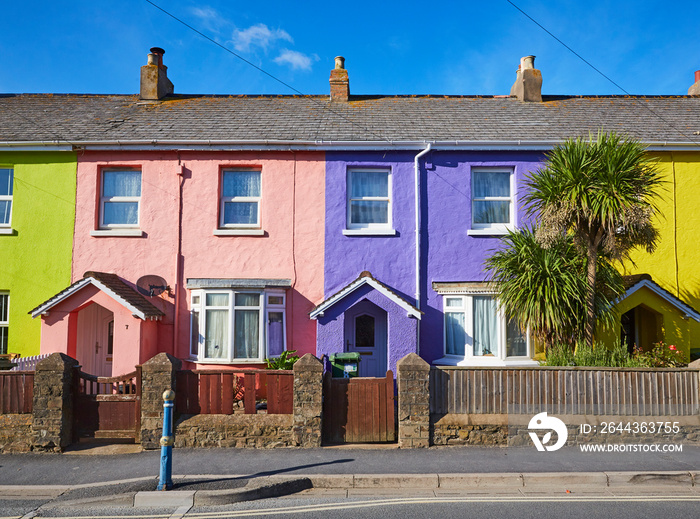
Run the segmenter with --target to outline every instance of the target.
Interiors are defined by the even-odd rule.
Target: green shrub
[[[640,349],[635,349],[633,356],[645,367],[682,367],[687,365],[682,354],[675,345],[667,345],[663,342],[659,342],[654,344],[650,351],[643,351]]]
[[[643,354],[636,352],[631,356],[624,344],[619,344],[610,349],[598,342],[592,349],[583,342],[579,341],[573,353],[569,346],[564,344],[555,345],[547,351],[546,359],[541,365],[548,366],[577,366],[600,367],[661,367],[661,364],[654,364]]]
[[[285,370],[289,370],[293,368],[294,363],[300,359],[300,357],[296,355],[297,350],[289,350],[287,351],[283,351],[279,357],[266,359],[267,369]]]

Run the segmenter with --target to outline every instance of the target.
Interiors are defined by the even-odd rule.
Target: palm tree
[[[557,234],[545,249],[536,238],[536,231],[526,227],[520,231],[511,232],[501,239],[502,247],[493,253],[485,263],[490,275],[490,279],[497,287],[499,304],[505,314],[516,321],[522,330],[529,329],[532,335],[543,342],[546,348],[562,343],[572,346],[583,337],[585,325],[587,283],[585,275],[586,269],[586,259],[576,246],[570,234]],[[622,293],[623,288],[621,275],[605,257],[599,257],[599,285],[595,299],[596,317],[604,319],[612,319],[611,300]]]
[[[612,133],[600,133],[596,140],[571,139],[557,146],[548,153],[545,165],[526,180],[527,193],[524,198],[528,214],[539,216],[538,241],[545,247],[550,247],[562,233],[570,233],[576,245],[586,258],[585,341],[592,348],[595,329],[595,302],[598,258],[603,255],[614,260],[628,259],[632,249],[641,246],[651,253],[655,248],[659,233],[652,224],[655,207],[654,200],[661,181],[655,162],[649,158],[644,147],[637,141]]]

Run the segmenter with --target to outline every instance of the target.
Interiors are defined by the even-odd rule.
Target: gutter
[[[428,143],[423,150],[414,157],[414,192],[415,214],[415,286],[416,307],[420,312],[421,284],[420,284],[421,250],[420,244],[421,238],[421,218],[420,195],[420,168],[419,159],[431,151],[431,143]],[[420,320],[417,323],[417,334],[416,353],[420,356]]]
[[[321,151],[338,150],[355,151],[378,150],[411,150],[420,151],[425,148],[425,141],[334,141],[318,140],[314,141],[294,140],[164,140],[152,139],[143,140],[71,141],[0,141],[0,148],[6,148],[18,151],[61,151],[84,150],[128,150],[141,151],[145,150],[200,151],[206,150],[269,151]],[[457,140],[453,141],[432,141],[432,150],[454,150],[474,151],[490,150],[496,151],[519,150],[545,151],[565,140],[541,140],[468,141]],[[700,151],[700,142],[681,142],[655,141],[643,143],[649,151]]]

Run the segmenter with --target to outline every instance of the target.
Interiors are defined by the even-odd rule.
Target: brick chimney
[[[344,66],[345,57],[340,56],[335,57],[335,68],[331,71],[330,78],[330,93],[331,101],[347,102],[349,98],[349,82],[348,73]]]
[[[688,95],[696,96],[700,96],[700,70],[699,70],[695,72],[695,82],[688,90]]]
[[[167,67],[163,65],[163,55],[165,51],[161,48],[153,47],[148,55],[147,65],[141,66],[140,87],[140,98],[146,100],[159,100],[174,92],[174,88],[172,83],[167,77]]]
[[[534,62],[535,56],[527,56],[520,59],[522,60],[517,71],[516,80],[511,89],[510,95],[518,98],[518,100],[528,102],[541,102],[542,98],[541,94],[542,78],[540,70],[534,68]]]

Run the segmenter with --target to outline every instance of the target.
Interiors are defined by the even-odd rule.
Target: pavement
[[[583,453],[574,448],[542,453],[533,448],[452,447],[407,450],[383,445],[329,447],[314,449],[174,449],[173,454],[173,491],[156,491],[160,451],[142,451],[135,445],[80,445],[63,454],[0,454],[0,505],[22,500],[37,500],[43,508],[84,506],[169,507],[216,506],[257,499],[288,496],[341,497],[380,496],[446,496],[459,495],[492,496],[583,495],[587,496],[680,495],[700,499],[700,447],[687,446],[679,453]]]

